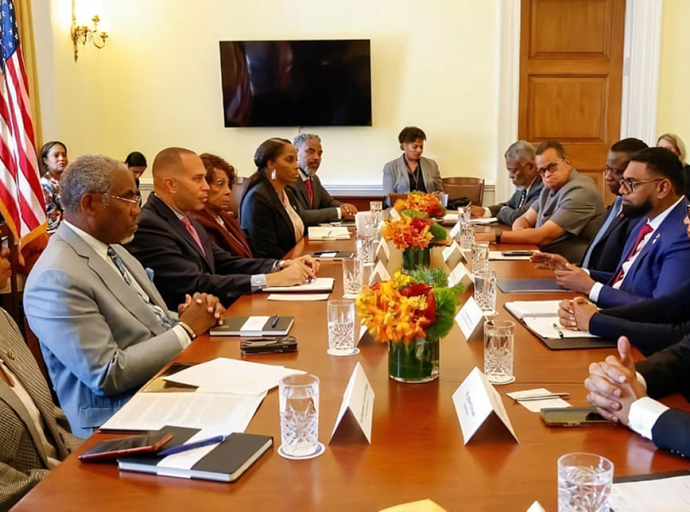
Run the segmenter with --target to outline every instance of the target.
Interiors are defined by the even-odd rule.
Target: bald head
[[[152,173],[154,181],[154,190],[156,195],[181,214],[185,214],[191,211],[203,209],[207,196],[209,188],[205,179],[206,171],[202,161],[196,153],[185,148],[171,147],[161,151],[156,155],[152,167]]]
[[[154,180],[164,178],[173,175],[178,175],[184,170],[185,164],[185,160],[190,159],[194,157],[198,157],[197,154],[190,150],[178,147],[171,147],[161,150],[155,157],[152,167],[152,172]]]

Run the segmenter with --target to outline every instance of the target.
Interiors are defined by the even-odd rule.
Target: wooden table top
[[[573,406],[586,406],[584,381],[589,363],[603,359],[612,349],[552,351],[521,326],[517,327],[514,362],[515,383],[498,387],[520,443],[516,443],[508,432],[490,420],[465,447],[451,396],[475,365],[483,370],[483,350],[481,337],[465,340],[457,325],[441,343],[440,379],[426,384],[400,384],[388,378],[387,345],[367,339],[360,344],[361,354],[349,358],[327,356],[326,302],[267,303],[266,293],[242,297],[228,310],[231,315],[276,314],[297,317],[291,332],[299,342],[299,353],[246,357],[252,361],[279,364],[313,373],[320,378],[320,441],[327,444],[349,378],[358,360],[362,365],[375,392],[372,444],[354,435],[330,444],[323,456],[307,461],[291,461],[279,457],[280,433],[277,390],[270,391],[246,432],[273,435],[276,444],[234,484],[187,480],[118,471],[115,464],[81,464],[74,454],[53,471],[12,510],[97,511],[288,510],[374,510],[429,497],[448,510],[526,510],[537,498],[547,510],[557,510],[557,460],[562,454],[585,451],[603,455],[615,463],[615,476],[688,469],[688,461],[656,448],[651,442],[623,427],[552,428],[545,425],[538,415],[507,398],[505,392],[544,386],[554,392],[570,392]],[[202,336],[174,360],[197,363],[220,357],[241,358],[237,339]],[[524,261],[497,261],[490,263],[500,277],[546,277],[552,274]],[[502,306],[507,300],[542,300],[574,296],[570,293],[548,294],[498,294],[499,319],[513,319]],[[351,250],[354,242],[302,242],[294,250],[294,255],[327,249]],[[335,261],[322,264],[320,276],[337,278],[332,298],[342,296],[341,265]],[[89,437],[77,454],[99,442],[119,436],[101,433]],[[690,404],[677,395],[664,400],[667,404],[690,410]]]

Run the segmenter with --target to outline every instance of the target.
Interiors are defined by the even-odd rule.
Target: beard
[[[134,240],[135,236],[134,234],[131,235],[126,237],[120,240],[119,243],[121,245],[126,245],[130,243]]]
[[[635,206],[630,204],[623,204],[622,212],[625,217],[634,218],[642,216],[647,214],[653,207],[652,203],[649,200],[639,206]]]

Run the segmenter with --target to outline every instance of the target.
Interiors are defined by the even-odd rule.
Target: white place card
[[[368,379],[360,363],[358,362],[351,376],[345,391],[342,403],[329,441],[329,445],[346,414],[352,418],[371,445],[371,438],[373,411],[373,406],[375,395]]]
[[[456,223],[450,231],[449,233],[449,237],[454,239],[454,238],[458,236],[460,232],[460,223]]]
[[[469,441],[492,413],[496,415],[518,443],[519,442],[513,428],[499,394],[489,382],[486,377],[476,366],[453,395],[453,400],[460,423],[465,445]]]
[[[530,507],[527,511],[528,512],[545,512],[545,510],[538,501],[535,501]]]
[[[375,256],[375,261],[381,261],[385,264],[387,264],[390,258],[390,250],[387,243],[384,239],[381,239],[376,249]]]
[[[476,302],[473,297],[470,297],[465,304],[460,310],[456,316],[455,319],[466,339],[469,340],[472,335],[480,325],[483,325],[486,319],[481,309]]]
[[[459,262],[452,271],[449,276],[449,286],[452,287],[459,283],[463,283],[466,292],[473,283],[474,277],[468,270],[465,265]]]
[[[394,220],[396,220],[400,218],[400,214],[399,213],[395,208],[391,207],[389,211],[389,217]]]
[[[443,258],[445,262],[449,269],[453,269],[461,262],[463,257],[462,252],[460,247],[454,239],[450,246],[444,249],[443,250]]]
[[[376,265],[370,277],[369,282],[370,286],[376,283],[384,281],[390,280],[391,278],[384,264],[380,260]]]

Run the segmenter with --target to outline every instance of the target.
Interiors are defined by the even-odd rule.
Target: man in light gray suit
[[[214,296],[197,293],[178,308],[178,313],[170,312],[142,266],[120,244],[130,242],[136,230],[141,200],[131,173],[119,162],[104,156],[83,156],[71,163],[61,178],[64,219],[30,274],[24,291],[24,305],[31,329],[38,336],[45,361],[58,398],[76,435],[86,437],[126,403],[137,390],[195,338],[220,321],[224,309]]]

